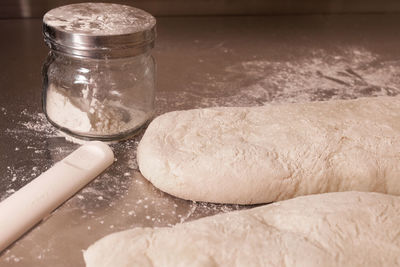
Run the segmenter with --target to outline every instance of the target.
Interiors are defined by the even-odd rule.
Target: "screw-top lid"
[[[104,3],[82,3],[63,6],[51,10],[44,15],[43,20],[43,29],[44,39],[46,43],[51,49],[76,56],[82,57],[99,58],[113,58],[134,56],[145,52],[153,47],[156,33],[155,27],[156,23],[156,19],[148,13],[142,10],[132,7],[124,5]]]

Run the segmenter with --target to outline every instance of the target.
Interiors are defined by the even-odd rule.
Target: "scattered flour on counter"
[[[25,108],[19,111],[11,111],[7,113],[8,119],[14,124],[9,124],[9,128],[6,128],[4,132],[5,137],[9,139],[14,146],[4,158],[12,158],[3,175],[0,185],[0,190],[4,193],[0,197],[0,201],[6,198],[46,170],[55,162],[63,158],[70,153],[73,147],[60,144],[58,131],[47,121],[46,117],[43,113],[34,111]]]
[[[328,54],[323,51],[316,51],[313,57],[297,61],[289,62],[247,61],[235,66],[230,67],[226,70],[233,73],[244,72],[248,75],[253,77],[257,82],[251,85],[243,90],[249,98],[255,98],[259,100],[259,104],[264,104],[268,102],[300,102],[320,100],[341,99],[348,99],[366,96],[390,96],[397,95],[400,91],[399,83],[400,79],[399,73],[400,67],[400,61],[389,61],[381,59],[376,55],[368,51],[361,49],[350,49],[344,51],[339,55]]]
[[[59,131],[59,135],[65,138],[65,140],[66,140],[73,143],[81,145],[87,144],[91,140],[86,140],[74,137],[65,133],[61,131]],[[104,143],[109,144],[113,144],[119,141],[117,140],[115,141],[103,141]]]
[[[58,132],[48,121],[44,113],[34,113],[30,112],[25,108],[21,113],[20,124],[24,128],[16,128],[12,130],[10,129],[7,131],[11,133],[13,132],[16,134],[31,135],[43,137],[57,137],[59,136]]]
[[[85,97],[81,98],[70,96],[67,91],[62,89],[51,86],[47,92],[46,107],[47,113],[50,119],[58,125],[69,129],[75,132],[84,134],[107,135],[117,134],[134,129],[142,125],[145,121],[149,119],[150,115],[140,110],[125,107],[121,104],[115,101],[106,100],[102,102],[93,97],[89,98]]]
[[[336,99],[347,99],[371,96],[393,96],[400,93],[400,60],[386,59],[361,47],[346,47],[338,49],[335,53],[322,50],[316,50],[310,56],[288,61],[273,61],[265,59],[243,61],[225,67],[222,73],[214,75],[205,74],[201,83],[194,81],[181,91],[171,92],[159,92],[156,103],[158,113],[175,110],[194,108],[201,108],[219,106],[258,106],[273,102],[303,102]],[[224,94],[214,97],[212,92],[224,92]]]
[[[9,258],[9,259],[17,263],[17,262],[21,262],[19,261],[23,260],[23,257],[17,257],[13,255]],[[6,257],[6,262],[8,260]]]

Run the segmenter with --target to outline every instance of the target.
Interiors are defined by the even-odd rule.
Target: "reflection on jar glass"
[[[47,117],[51,123],[62,131],[74,137],[87,140],[94,139],[107,141],[123,139],[134,134],[151,119],[154,111],[155,83],[155,62],[149,51],[154,46],[155,32],[155,19],[149,14],[141,10],[127,6],[112,4],[98,4],[86,3],[69,5],[51,10],[44,16],[43,29],[45,40],[51,50],[43,67],[43,108]]]

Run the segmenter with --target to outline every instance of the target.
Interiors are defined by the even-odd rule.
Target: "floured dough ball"
[[[382,192],[392,194],[400,194],[400,97],[380,97],[354,100],[272,105],[260,107],[241,108],[237,107],[201,109],[171,112],[158,117],[150,124],[138,147],[138,162],[141,173],[152,183],[161,190],[178,197],[191,200],[212,202],[246,204],[263,203],[286,199],[302,195],[349,190]]]
[[[351,267],[362,266],[400,266],[400,197],[376,193],[356,192],[340,192],[300,197],[244,211],[226,213],[178,225],[171,228],[137,228],[109,235],[93,244],[84,254],[87,267],[115,266],[206,266],[319,266],[347,266]]]

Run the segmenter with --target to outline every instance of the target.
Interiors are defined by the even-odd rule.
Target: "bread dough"
[[[138,162],[141,173],[158,188],[168,193],[184,199],[211,202],[245,204],[264,203],[286,199],[301,195],[339,191],[372,191],[393,194],[400,194],[400,97],[381,97],[353,100],[274,105],[259,107],[240,108],[236,107],[201,109],[170,112],[156,118],[148,127],[138,147]]]
[[[83,256],[88,267],[115,266],[268,266],[400,266],[400,197],[377,193],[355,192],[337,192],[317,195],[305,196],[243,211],[226,213],[175,226],[171,228],[137,228],[109,235],[90,246]]]

